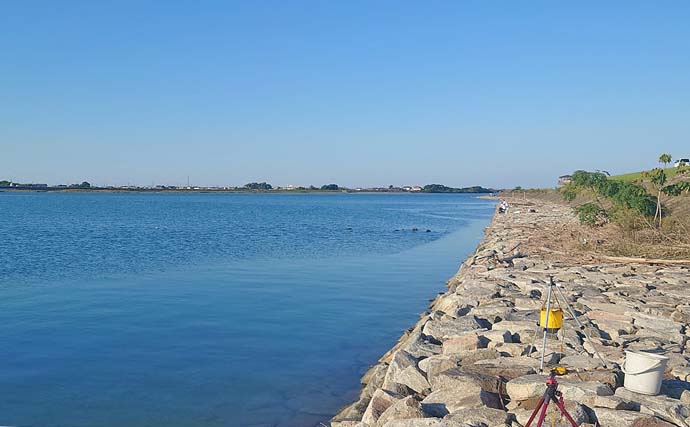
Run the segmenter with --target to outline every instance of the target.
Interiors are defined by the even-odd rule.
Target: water
[[[0,424],[47,426],[315,426],[357,396],[359,376],[412,324],[479,241],[492,213],[493,203],[466,195],[352,194],[271,194],[98,194],[0,193],[0,252],[3,260],[0,266]]]

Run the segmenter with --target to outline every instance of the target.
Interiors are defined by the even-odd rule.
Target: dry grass
[[[613,210],[612,222],[604,226],[593,228],[574,223],[568,223],[555,230],[535,230],[533,241],[542,248],[555,253],[563,252],[572,256],[589,257],[593,254],[612,256],[632,257],[677,260],[690,260],[690,196],[686,195],[668,200],[662,200],[665,206],[665,216],[661,228],[655,227],[651,224],[651,220],[631,211]],[[573,207],[594,200],[592,195],[580,196],[570,203],[566,202],[556,190],[521,190],[501,193],[501,196],[518,202],[530,200],[555,203]],[[607,209],[613,207],[608,204]]]

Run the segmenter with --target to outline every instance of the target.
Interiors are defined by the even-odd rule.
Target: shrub
[[[598,172],[590,172],[579,170],[573,173],[573,182],[562,190],[563,197],[569,201],[575,198],[572,193],[576,193],[578,189],[584,188],[589,190],[612,201],[614,205],[621,208],[634,209],[646,216],[652,216],[656,212],[657,198],[649,194],[643,186],[638,184],[608,179],[605,174]]]
[[[622,207],[634,209],[646,216],[651,216],[655,214],[657,201],[655,197],[647,193],[646,189],[642,186],[638,184],[620,182],[618,186],[617,192],[612,195],[611,198],[616,204]]]
[[[574,187],[573,185],[567,185],[567,186],[560,188],[559,191],[567,202],[570,202],[574,200],[577,196],[577,191]]]
[[[690,192],[690,182],[681,181],[677,183],[669,185],[663,188],[662,187],[662,191],[669,196],[679,196],[684,193]]]
[[[594,203],[586,203],[575,208],[574,210],[579,219],[581,224],[587,225],[593,227],[598,226],[602,226],[608,222],[609,218],[608,214],[604,208]]]

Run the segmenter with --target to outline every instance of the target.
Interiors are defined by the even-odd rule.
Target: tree
[[[269,184],[265,182],[258,183],[254,182],[245,185],[245,188],[252,190],[271,190],[272,186]]]
[[[586,188],[590,189],[593,193],[597,194],[602,187],[607,181],[607,176],[600,172],[589,172],[582,170],[578,170],[573,173],[572,178],[572,183],[577,186]]]
[[[667,181],[667,176],[663,168],[656,168],[644,174],[651,182],[657,191],[657,202],[654,220],[658,219],[660,227],[662,223],[662,214],[661,195],[664,187]],[[672,155],[663,152],[659,157],[659,162],[666,166],[672,161]]]
[[[339,190],[339,186],[335,184],[326,184],[328,185],[323,185],[321,188],[321,190],[326,191],[335,191]]]
[[[647,177],[653,185],[657,191],[657,202],[655,215],[654,220],[658,219],[661,226],[662,216],[662,212],[660,197],[661,197],[662,189],[667,181],[667,177],[663,168],[656,168],[648,172],[645,172],[645,177]]]
[[[665,186],[662,190],[667,196],[680,196],[681,194],[690,192],[690,182],[684,181]]]
[[[596,203],[585,203],[573,209],[578,216],[580,223],[588,225],[592,227],[602,226],[609,221],[609,216],[607,211]]]
[[[70,188],[85,189],[91,188],[91,184],[89,182],[85,181],[81,182],[83,183],[77,184],[72,184],[69,186]]]
[[[650,216],[655,212],[658,199],[648,193],[644,186],[638,184],[608,179],[605,174],[598,172],[590,172],[579,170],[573,173],[573,179],[571,183],[560,189],[561,194],[566,201],[574,201],[579,192],[583,189],[587,190],[595,196],[596,201],[596,205],[603,209],[598,197],[601,196],[611,201],[615,206],[627,209],[633,209],[645,216]],[[587,213],[592,213],[594,208],[588,207]]]

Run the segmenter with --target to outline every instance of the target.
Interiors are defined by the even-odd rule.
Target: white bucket
[[[650,395],[655,395],[659,394],[663,377],[669,358],[663,355],[638,351],[626,350],[626,356],[622,370],[625,375],[624,382],[624,387],[629,390],[638,393]]]

